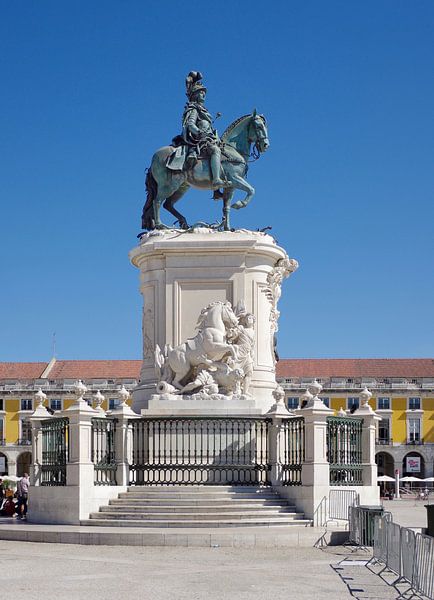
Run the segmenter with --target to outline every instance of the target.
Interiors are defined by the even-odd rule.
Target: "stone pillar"
[[[32,431],[32,462],[30,470],[30,484],[33,486],[39,486],[41,483],[42,448],[42,432],[41,425],[43,421],[51,417],[44,405],[47,398],[46,394],[40,389],[35,395],[35,403],[36,407],[34,412],[29,419],[31,423]]]
[[[241,300],[248,311],[256,316],[253,372],[250,390],[257,404],[259,414],[263,414],[269,410],[273,403],[272,393],[276,386],[274,340],[279,313],[276,306],[280,297],[282,280],[298,268],[297,261],[290,259],[270,235],[245,230],[221,232],[206,228],[199,228],[191,232],[167,230],[152,231],[141,236],[140,244],[130,252],[130,260],[140,271],[140,289],[143,296],[143,359],[139,385],[133,393],[133,409],[137,412],[147,408],[149,399],[156,389],[155,350],[157,344],[163,350],[166,344],[179,345],[195,335],[198,316],[203,308],[213,301],[230,301],[234,307]]]
[[[289,412],[284,403],[285,394],[283,389],[278,385],[273,393],[275,403],[267,413],[266,416],[272,418],[272,423],[269,431],[268,446],[269,463],[271,468],[270,477],[272,486],[280,486],[282,481],[281,472],[281,467],[282,461],[281,450],[284,446],[282,437],[284,434],[284,429],[282,426],[285,420],[295,416],[294,414]]]
[[[86,491],[94,486],[94,467],[91,455],[92,433],[92,427],[91,420],[93,417],[100,416],[100,413],[88,405],[84,398],[87,389],[80,380],[75,386],[74,391],[78,399],[67,409],[63,411],[62,416],[69,418],[69,459],[67,465],[67,486],[79,486],[81,493],[86,494]]]
[[[372,397],[372,393],[365,387],[360,394],[360,407],[354,412],[354,416],[363,417],[362,440],[362,472],[363,486],[372,486],[377,488],[377,466],[375,460],[375,446],[377,423],[381,419],[373,410],[368,401]]]
[[[115,439],[115,450],[117,467],[116,474],[117,486],[128,486],[130,481],[129,466],[131,461],[132,447],[132,435],[131,428],[128,421],[133,418],[140,418],[126,403],[130,396],[129,392],[123,386],[119,393],[121,402],[110,414],[117,419]]]
[[[303,509],[307,518],[314,519],[316,512],[323,503],[323,498],[328,498],[330,483],[330,471],[327,456],[327,417],[332,416],[334,411],[329,409],[318,396],[322,389],[321,385],[316,381],[308,386],[306,393],[300,399],[302,408],[295,411],[298,415],[303,416],[305,421],[305,458],[302,468],[302,479],[301,500],[299,504]]]

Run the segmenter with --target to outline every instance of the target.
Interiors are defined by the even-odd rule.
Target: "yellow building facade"
[[[309,383],[316,379],[324,386],[320,397],[336,413],[342,409],[349,414],[358,406],[360,391],[366,386],[373,394],[370,403],[381,419],[378,424],[376,450],[380,474],[394,475],[397,469],[402,476],[410,474],[421,478],[434,476],[434,361],[430,359],[282,359],[277,364],[277,381],[284,388],[288,409],[299,407],[299,399]],[[118,392],[122,385],[131,390],[137,385],[142,361],[96,361],[65,361],[53,359],[46,363],[0,363],[0,474],[19,475],[28,470],[31,459],[31,431],[29,419],[35,408],[35,394],[41,388],[47,396],[46,406],[53,411],[66,410],[74,401],[73,386],[79,379],[88,387],[87,400],[92,405],[98,390],[106,397],[101,407],[106,411],[113,409],[119,401]]]

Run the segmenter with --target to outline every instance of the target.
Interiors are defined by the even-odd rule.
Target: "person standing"
[[[17,491],[18,501],[17,510],[18,514],[17,518],[26,519],[27,512],[28,506],[28,489],[30,484],[29,477],[28,473],[24,473],[24,475],[17,483]]]

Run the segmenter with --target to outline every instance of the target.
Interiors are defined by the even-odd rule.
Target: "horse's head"
[[[268,149],[269,145],[268,134],[265,116],[257,114],[256,108],[252,113],[249,128],[249,143],[254,144],[256,149],[259,153],[263,153]]]
[[[235,327],[238,323],[238,319],[233,310],[230,302],[223,302],[222,305],[222,309],[221,316],[225,326],[229,327]]]

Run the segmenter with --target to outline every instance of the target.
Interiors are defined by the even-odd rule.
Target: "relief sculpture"
[[[166,344],[163,352],[157,344],[155,352],[155,364],[158,381],[157,394],[191,395],[197,397],[217,399],[238,396],[250,396],[249,390],[253,371],[254,325],[256,317],[245,310],[244,303],[239,302],[234,311],[230,302],[215,301],[211,303],[202,310],[197,323],[198,334],[175,347]]]

